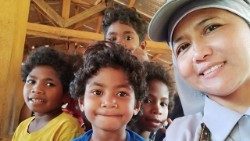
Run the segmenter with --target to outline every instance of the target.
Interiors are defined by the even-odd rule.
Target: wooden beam
[[[86,5],[90,6],[90,3],[85,2],[87,1],[81,0],[70,0],[73,2],[79,4]]]
[[[38,24],[34,23],[28,23],[27,28],[27,34],[29,35],[33,35],[43,37],[50,37],[59,39],[62,38],[65,40],[68,39],[69,41],[82,40],[83,40],[82,42],[86,41],[87,40],[91,40],[96,41],[103,40],[104,38],[102,34],[98,33],[83,31],[75,30],[64,28],[56,27],[45,25]],[[149,40],[145,42],[147,43],[147,49],[152,50],[160,50],[162,54],[163,51],[167,53],[171,53],[171,50],[168,48],[166,43],[154,42]]]
[[[34,23],[28,23],[27,28],[27,34],[31,33],[31,31],[40,33],[44,33],[50,35],[56,36],[62,38],[62,37],[67,38],[77,38],[91,40],[103,40],[103,36],[102,34],[98,34],[93,32],[82,31],[69,29],[64,28],[56,27],[45,25],[38,24]],[[41,35],[42,37],[42,34]]]
[[[23,105],[22,88],[22,83],[21,79],[20,74],[21,65],[23,57],[24,45],[26,33],[26,29],[28,17],[30,2],[29,0],[2,0],[0,7],[0,64],[1,68],[0,75],[0,115],[1,113],[0,120],[0,141],[7,141],[11,140],[11,137],[14,131],[17,126],[21,107],[20,105]],[[9,140],[6,139],[10,136]]]
[[[100,14],[98,17],[98,19],[96,27],[96,33],[100,33],[102,28],[102,24],[103,16]]]
[[[95,5],[97,5],[101,3],[103,1],[101,0],[96,0],[94,4]]]
[[[58,25],[58,26],[63,27],[64,23],[64,19],[52,8],[43,0],[32,0],[35,4],[38,7],[46,14],[47,18],[48,18]]]
[[[71,0],[63,0],[62,9],[62,18],[64,19],[68,19],[70,15],[70,10]]]
[[[159,59],[162,54],[158,53],[156,55],[152,56],[152,60],[154,60]]]
[[[129,5],[128,3],[128,7],[134,7],[136,0],[130,0]]]
[[[102,11],[106,8],[106,7],[105,3],[101,3],[88,9],[70,18],[65,21],[65,27],[68,27],[76,23],[86,19],[93,15]]]

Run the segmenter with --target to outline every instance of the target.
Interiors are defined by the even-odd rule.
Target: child
[[[173,102],[174,88],[172,79],[167,72],[163,66],[157,63],[153,62],[144,62],[145,69],[147,74],[146,79],[147,85],[149,89],[149,94],[145,99],[142,104],[142,112],[136,121],[137,122],[131,123],[131,129],[135,131],[139,134],[143,136],[145,140],[155,140],[155,135],[157,131],[159,128],[163,128],[168,125],[169,120],[168,119],[168,112],[172,110],[173,108]]]
[[[37,140],[56,141],[68,141],[82,133],[82,130],[77,120],[70,115],[62,112],[62,105],[67,102],[67,100],[69,97],[69,84],[73,77],[73,68],[70,62],[67,62],[67,56],[52,49],[44,47],[40,47],[30,54],[22,66],[21,74],[22,78],[25,83],[24,85],[23,94],[24,100],[28,107],[34,114],[34,116],[27,119],[20,123],[15,132],[12,139],[14,141],[32,141]]]
[[[135,57],[131,55],[129,51],[117,44],[109,42],[99,42],[96,44],[91,46],[86,51],[84,55],[83,64],[75,75],[75,80],[71,82],[70,89],[71,96],[79,99],[80,108],[84,111],[85,115],[92,125],[92,129],[87,132],[82,136],[73,141],[88,141],[92,140],[113,141],[143,141],[143,138],[131,131],[126,129],[127,123],[131,120],[132,116],[137,114],[140,109],[140,102],[145,94],[146,82],[145,84],[144,67]]]
[[[105,12],[103,19],[103,27],[105,40],[117,43],[122,45],[126,48],[132,51],[133,55],[134,55],[139,59],[143,61],[148,61],[149,59],[146,50],[146,44],[145,37],[147,33],[147,24],[146,22],[134,9],[122,6],[117,5],[113,7],[111,7],[106,9]]]

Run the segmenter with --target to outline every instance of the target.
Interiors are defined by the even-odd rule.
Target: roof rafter
[[[136,0],[130,0],[129,5],[128,3],[128,7],[134,7]]]
[[[58,27],[51,26],[38,24],[36,23],[29,23],[28,21],[27,28],[27,34],[41,37],[45,37],[48,38],[48,37],[56,39],[60,39],[61,38],[65,40],[67,39],[70,41],[76,41],[76,38],[78,42],[83,42],[87,40],[99,41],[104,39],[103,34],[91,32],[83,31],[76,30]],[[170,49],[166,47],[166,43],[155,42],[147,40],[147,49],[151,50],[156,49],[163,50],[171,53]]]
[[[102,11],[105,10],[106,6],[106,4],[105,3],[101,3],[88,9],[70,18],[65,21],[65,27],[68,27],[78,22],[86,19],[93,15]]]
[[[62,17],[52,8],[43,0],[32,0],[38,8],[40,8],[45,14],[49,19],[49,20],[53,21],[57,25],[61,27],[63,27],[64,23],[64,21]]]
[[[68,19],[70,15],[70,10],[71,0],[63,0],[62,9],[62,15],[63,19]]]

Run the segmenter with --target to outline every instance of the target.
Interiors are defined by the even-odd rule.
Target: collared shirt
[[[240,119],[250,115],[250,108],[248,108],[247,112],[244,114],[239,113],[229,109],[225,107],[206,97],[205,100],[204,114],[202,113],[198,113],[194,115],[191,115],[180,118],[175,119],[173,122],[167,130],[166,132],[166,136],[163,141],[199,141],[200,136],[201,132],[201,123],[205,123],[205,124],[211,133],[211,137],[212,141],[250,141],[250,138],[248,138],[240,133],[242,132],[241,128],[243,125]],[[250,118],[247,119],[249,122]],[[249,129],[249,133],[250,135],[250,131]],[[250,124],[250,122],[247,123]]]

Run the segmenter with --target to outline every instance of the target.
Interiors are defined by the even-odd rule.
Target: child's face
[[[92,125],[92,128],[95,130],[115,131],[120,130],[125,130],[127,124],[131,119],[133,115],[138,113],[139,109],[139,106],[134,106],[138,104],[135,99],[135,94],[133,89],[129,82],[126,74],[121,70],[108,67],[109,68],[101,68],[96,75],[95,75],[87,81],[86,88],[84,96],[84,100],[80,99],[79,101],[81,109],[84,110],[86,116]]]
[[[128,49],[132,51],[133,51],[138,48],[141,47],[138,34],[137,33],[133,28],[134,27],[128,26],[130,25],[123,24],[118,21],[113,23],[112,23],[108,29],[107,33],[106,34],[105,40],[111,41],[124,46]]]
[[[23,94],[25,102],[29,108],[31,110],[36,114],[43,115],[48,113],[52,113],[57,110],[60,109],[63,102],[65,96],[63,93],[63,87],[59,78],[55,70],[52,68],[48,66],[36,66],[30,73],[27,77],[24,87],[23,92]]]
[[[169,95],[169,90],[167,86],[163,83],[160,81],[156,80],[152,80],[149,85],[149,95],[144,101],[142,105],[143,114],[140,118],[140,125],[142,125],[143,130],[150,131],[152,131],[156,129],[156,128],[167,124],[168,111]]]

